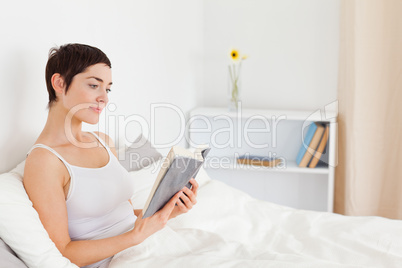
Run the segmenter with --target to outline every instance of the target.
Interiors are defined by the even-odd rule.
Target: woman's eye
[[[111,89],[106,89],[106,92],[109,93],[111,92]]]
[[[88,86],[92,87],[91,88],[95,89],[99,86],[98,85],[94,85],[92,84]]]

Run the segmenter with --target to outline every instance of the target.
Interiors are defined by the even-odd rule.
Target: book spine
[[[309,168],[315,168],[319,161],[325,153],[325,149],[327,145],[329,134],[329,126],[330,125],[326,124],[324,133],[320,142],[317,149],[310,162],[308,165]]]
[[[305,137],[303,141],[302,139],[302,144],[298,153],[296,160],[297,165],[299,165],[304,156],[311,141],[317,128],[317,123],[313,122],[309,127],[308,129]]]

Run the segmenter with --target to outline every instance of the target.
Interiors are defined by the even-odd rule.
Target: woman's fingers
[[[188,210],[187,206],[186,206],[180,199],[176,202],[177,206],[181,212],[187,212]]]
[[[192,201],[189,198],[189,197],[183,194],[180,198],[182,201],[179,200],[178,202],[182,202],[182,204],[183,204],[189,209],[191,209],[193,205]]]
[[[198,202],[196,200],[196,196],[194,192],[186,187],[184,187],[183,190],[182,190],[185,195],[183,195],[185,196],[180,198],[184,201],[185,200],[187,201],[188,199],[188,202],[192,203],[191,208],[194,203]]]
[[[176,203],[183,194],[183,193],[184,192],[180,191],[174,195],[169,201],[169,202],[165,204],[165,205],[159,212],[163,218],[164,217],[169,218],[170,215],[174,208]]]
[[[192,189],[191,189],[195,195],[196,197],[199,186],[198,182],[193,178],[190,180],[190,182],[192,185]]]

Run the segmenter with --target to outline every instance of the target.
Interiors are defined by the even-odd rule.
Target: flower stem
[[[231,65],[228,66],[229,70],[231,85],[230,83],[231,91],[231,102],[234,102],[236,109],[238,108],[238,102],[239,92],[238,83],[240,72],[241,62],[237,73],[236,72],[236,66],[234,63],[231,67]]]

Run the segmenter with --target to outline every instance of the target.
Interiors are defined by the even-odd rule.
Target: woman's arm
[[[63,255],[70,259],[74,263],[81,267],[101,260],[110,257],[123,250],[129,247],[137,245],[143,242],[147,238],[164,227],[169,219],[171,213],[175,206],[175,204],[182,194],[180,191],[165,205],[163,209],[151,217],[142,220],[142,212],[138,216],[134,228],[130,231],[121,235],[103,239],[97,240],[74,241],[70,241],[65,248]]]
[[[137,219],[134,227],[131,231],[121,235],[109,238],[97,240],[77,241],[71,241],[68,231],[68,217],[63,186],[64,188],[65,177],[69,175],[62,162],[55,156],[46,150],[38,148],[30,153],[26,161],[24,175],[24,185],[29,197],[38,213],[41,221],[47,231],[49,236],[63,256],[67,257],[71,261],[79,266],[84,266],[107,258],[129,247],[140,243],[152,234],[164,227],[181,194],[180,192],[174,196],[164,208],[153,216],[145,219]]]

